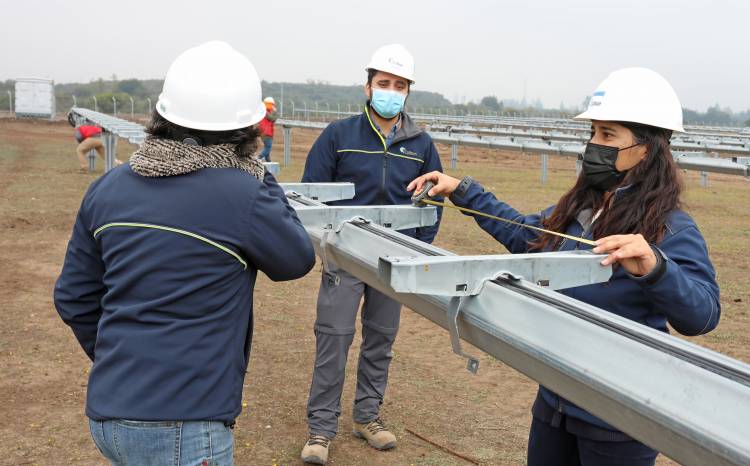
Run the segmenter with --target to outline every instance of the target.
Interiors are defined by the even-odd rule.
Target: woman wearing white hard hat
[[[684,335],[697,335],[709,332],[718,324],[720,314],[719,289],[705,242],[694,221],[681,207],[682,182],[668,145],[672,132],[683,131],[681,105],[671,86],[662,76],[645,68],[628,68],[613,72],[594,92],[588,109],[575,119],[591,121],[592,133],[583,158],[583,169],[574,186],[553,206],[538,214],[523,215],[497,199],[469,177],[459,180],[436,171],[415,179],[408,188],[420,192],[426,180],[434,182],[430,195],[449,195],[454,204],[525,224],[596,241],[593,252],[609,254],[602,265],[619,264],[608,283],[561,290],[563,294],[665,332],[668,324]],[[532,412],[533,416],[528,448],[529,466],[572,465],[654,465],[657,452],[544,387],[540,387]],[[522,227],[477,216],[476,222],[512,253],[573,250],[591,248],[576,241]]]
[[[150,135],[125,165],[117,167],[92,184],[82,203],[55,292],[55,305],[93,363],[87,390],[86,412],[94,442],[105,457],[115,465],[232,465],[234,421],[242,409],[242,392],[252,338],[252,293],[258,269],[274,280],[291,280],[305,275],[314,264],[314,253],[308,237],[280,187],[254,156],[258,134],[257,124],[265,114],[258,75],[249,60],[224,42],[209,42],[182,53],[170,66],[157,106],[147,130]]]

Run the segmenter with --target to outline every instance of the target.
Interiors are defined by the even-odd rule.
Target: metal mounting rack
[[[593,255],[555,253],[531,256],[459,256],[394,231],[404,225],[427,224],[432,219],[411,212],[431,209],[407,206],[375,206],[373,220],[368,220],[361,207],[330,206],[300,195],[300,185],[284,187],[324,263],[330,261],[450,332],[453,350],[469,359],[469,370],[476,371],[479,359],[462,352],[459,338],[530,377],[635,438],[685,465],[731,465],[750,464],[750,366],[738,361],[557,293],[552,289],[606,281],[610,270],[596,266],[599,258]],[[306,189],[332,201],[336,187],[311,185]],[[330,213],[307,216],[306,209],[330,209]],[[395,219],[404,215],[403,223]]]

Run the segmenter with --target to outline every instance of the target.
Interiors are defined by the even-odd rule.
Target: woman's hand
[[[596,246],[593,250],[594,253],[607,253],[609,256],[600,263],[605,266],[611,264],[618,263],[630,274],[636,276],[644,276],[650,273],[656,266],[658,262],[653,250],[641,234],[630,234],[626,235],[614,235],[596,240]]]
[[[407,191],[415,191],[415,194],[419,194],[422,190],[424,184],[428,181],[432,181],[435,185],[428,193],[429,196],[443,195],[450,196],[457,188],[460,182],[461,181],[457,179],[437,171],[433,171],[414,179],[407,187]]]

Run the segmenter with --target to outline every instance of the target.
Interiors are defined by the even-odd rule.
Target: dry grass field
[[[64,123],[5,120],[0,120],[0,304],[0,418],[0,465],[104,465],[90,437],[84,414],[85,394],[90,363],[66,326],[60,321],[52,302],[52,287],[60,269],[75,215],[86,186],[100,174],[101,162],[95,175],[79,174],[71,128]],[[524,465],[530,405],[536,389],[534,381],[485,355],[478,376],[464,371],[464,361],[452,354],[448,333],[405,308],[396,347],[383,416],[400,440],[396,450],[378,453],[350,435],[358,337],[352,347],[339,434],[331,449],[332,465],[457,465],[470,464],[429,444],[407,432],[408,428],[446,447],[469,456],[486,465]],[[306,436],[305,409],[314,355],[313,325],[320,264],[307,276],[297,282],[275,283],[260,275],[255,292],[256,327],[251,360],[243,395],[248,404],[239,419],[235,433],[235,462],[240,465],[299,465],[299,453]],[[707,239],[722,289],[722,320],[716,332],[690,340],[750,363],[750,245],[750,182],[736,177],[711,175],[709,188],[700,188],[697,173],[687,173],[686,205]],[[574,181],[574,162],[569,159],[552,158],[548,185],[540,185],[539,157],[493,151],[461,148],[459,169],[447,171],[455,176],[470,174],[520,211],[533,212],[552,204]],[[462,254],[502,253],[504,249],[461,214],[447,211],[435,244]],[[317,135],[315,131],[293,130],[292,165],[281,169],[280,181],[299,181],[307,151]],[[278,131],[272,158],[278,161],[283,157],[282,131]],[[135,148],[120,140],[118,157],[125,160]],[[447,167],[450,148],[438,147]],[[662,456],[658,464],[672,463]]]

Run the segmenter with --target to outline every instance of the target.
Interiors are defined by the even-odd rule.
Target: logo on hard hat
[[[404,65],[398,61],[398,60],[393,57],[389,57],[387,61],[390,63],[399,67],[403,67]]]
[[[592,98],[589,103],[589,108],[602,105],[601,98],[606,95],[606,91],[597,91],[593,93]]]

